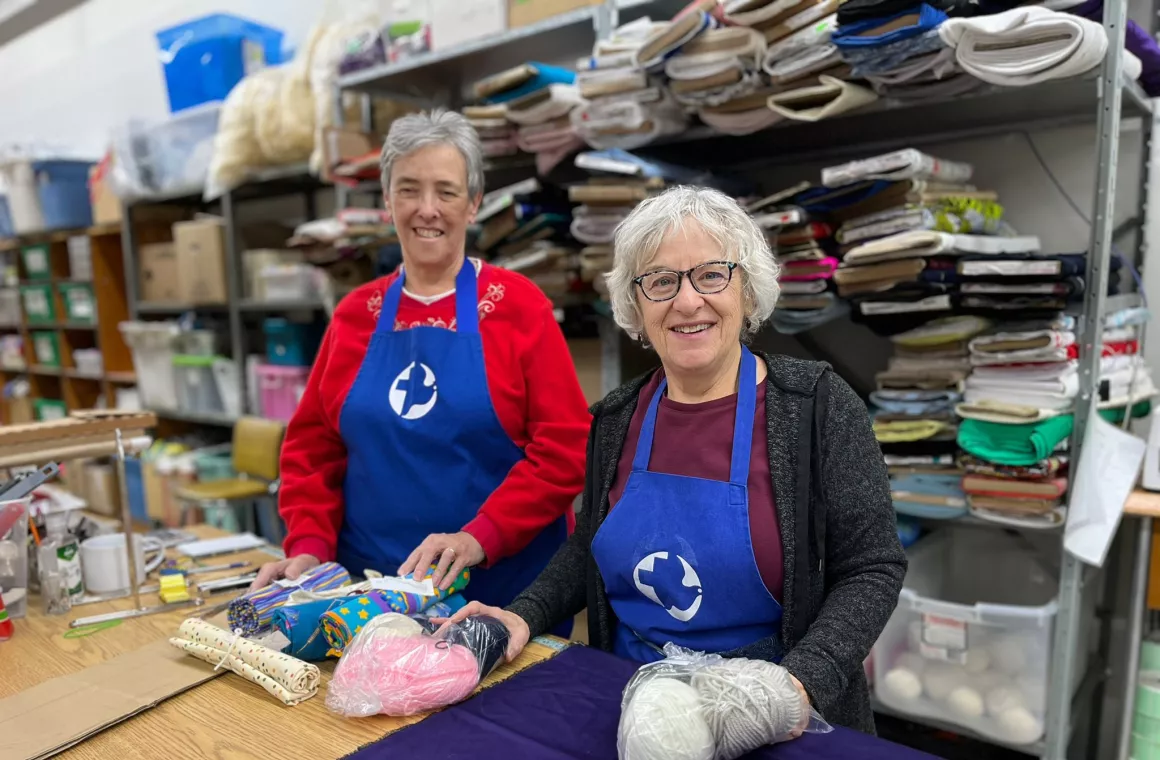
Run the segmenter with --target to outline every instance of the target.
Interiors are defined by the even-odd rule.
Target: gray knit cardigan
[[[754,353],[767,363],[766,400],[768,451],[784,556],[783,617],[780,634],[722,655],[767,660],[785,652],[781,663],[805,686],[814,707],[830,723],[875,732],[863,662],[896,606],[908,563],[897,536],[886,468],[863,401],[826,363]],[[647,382],[650,372],[618,388],[592,407],[593,419],[588,446],[587,479],[576,529],[539,576],[508,608],[527,622],[534,637],[588,609],[590,645],[611,652],[617,623],[590,550],[592,540],[609,511],[609,493],[642,386]]]

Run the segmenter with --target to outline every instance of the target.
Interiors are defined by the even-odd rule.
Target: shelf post
[[[238,385],[238,404],[239,415],[245,415],[247,411],[247,374],[245,364],[246,350],[241,311],[243,268],[242,250],[236,216],[235,199],[232,190],[228,190],[221,196],[221,209],[225,222],[226,268],[228,307],[228,318],[230,337],[231,354],[235,364],[239,380]]]
[[[1126,2],[1109,2],[1104,4],[1103,24],[1108,36],[1108,48],[1100,70],[1096,144],[1096,180],[1085,283],[1084,308],[1079,334],[1080,345],[1079,392],[1075,408],[1075,422],[1070,451],[1071,461],[1078,464],[1083,454],[1082,443],[1095,403],[1094,394],[1098,381],[1109,265],[1113,240],[1116,174],[1122,111],[1126,13]],[[1054,628],[1046,718],[1045,760],[1066,760],[1072,731],[1072,707],[1082,620],[1085,565],[1064,549],[1061,560],[1058,607]]]

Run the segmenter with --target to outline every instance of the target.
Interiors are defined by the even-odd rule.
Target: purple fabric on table
[[[581,758],[615,759],[617,730],[623,689],[639,665],[591,648],[577,645],[459,704],[393,734],[348,756],[348,760],[384,760],[405,757],[442,760],[532,757],[542,760],[577,760]],[[836,728],[831,734],[811,735],[750,753],[744,760],[930,760],[933,756],[848,729]]]

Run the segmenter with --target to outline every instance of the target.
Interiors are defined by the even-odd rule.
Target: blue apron
[[[660,650],[667,641],[697,651],[722,652],[753,643],[759,639],[779,635],[782,608],[765,586],[754,557],[750,531],[747,487],[756,401],[756,359],[743,345],[729,482],[648,472],[659,404],[668,384],[661,382],[648,407],[623,495],[598,530],[591,547],[618,622],[614,653],[633,660],[647,662],[664,658]]]
[[[337,561],[353,573],[360,574],[368,567],[390,576],[430,533],[459,533],[525,454],[502,428],[490,398],[479,325],[476,268],[466,259],[456,278],[456,330],[423,326],[394,331],[404,280],[403,272],[387,290],[375,331],[340,416],[340,430],[349,455],[344,485],[345,511],[337,548]],[[524,550],[485,569],[474,567],[464,597],[491,605],[505,606],[537,576],[568,535],[564,516],[544,529]]]

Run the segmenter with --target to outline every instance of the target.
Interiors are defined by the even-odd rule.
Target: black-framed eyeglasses
[[[695,290],[703,295],[711,295],[724,291],[730,283],[734,269],[739,265],[735,262],[709,261],[690,269],[681,271],[671,270],[657,270],[634,278],[633,282],[639,286],[642,292],[650,301],[659,302],[670,300],[678,294],[683,279],[687,277]]]

